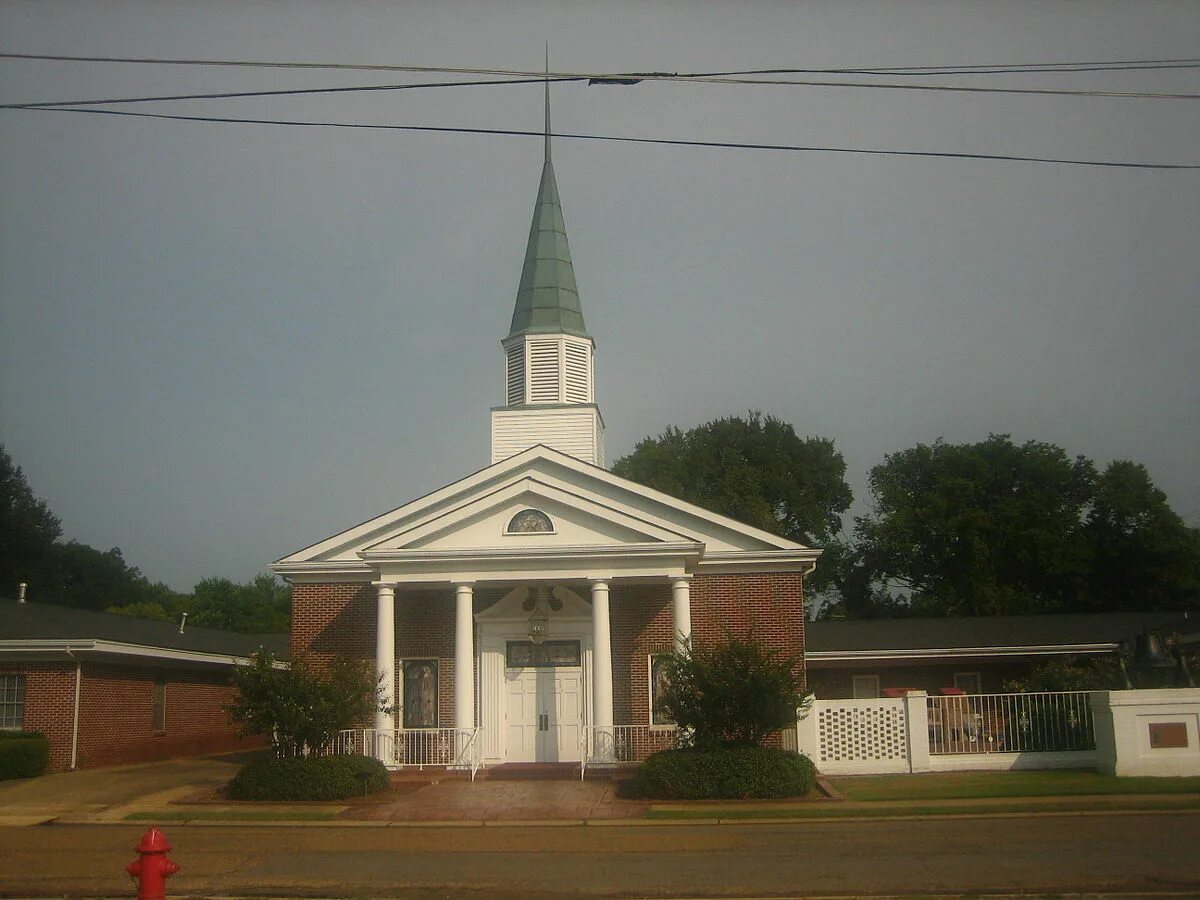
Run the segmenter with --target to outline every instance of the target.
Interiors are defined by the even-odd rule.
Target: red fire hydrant
[[[164,835],[155,825],[142,836],[140,844],[134,849],[142,856],[139,860],[130,863],[125,867],[131,877],[139,880],[138,900],[166,900],[165,885],[166,878],[179,871],[179,866],[167,858],[166,853],[172,849]]]

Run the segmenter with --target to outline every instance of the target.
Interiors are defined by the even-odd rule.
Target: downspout
[[[70,770],[74,771],[77,767],[78,734],[79,728],[79,711],[81,691],[81,662],[68,647],[66,651],[67,655],[75,661],[75,677],[71,745]]]

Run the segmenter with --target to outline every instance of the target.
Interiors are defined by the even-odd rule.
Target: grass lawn
[[[851,801],[926,800],[1056,796],[1199,793],[1200,777],[1155,778],[1147,777],[1118,777],[1082,770],[1059,770],[1055,771],[930,773],[903,775],[837,777],[828,778],[829,783]]]

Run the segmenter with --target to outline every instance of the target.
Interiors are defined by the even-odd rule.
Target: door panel
[[[528,676],[533,673],[521,673],[507,672],[505,676],[506,706],[506,759],[512,762],[531,762],[537,760],[538,748],[537,716],[538,710],[536,681]]]

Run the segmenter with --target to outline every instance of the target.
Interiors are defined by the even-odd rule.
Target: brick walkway
[[[394,792],[388,801],[355,803],[339,817],[345,819],[409,821],[506,821],[612,819],[639,818],[648,804],[616,798],[614,783],[606,781],[550,780],[483,780],[475,781],[453,780],[416,786]]]

